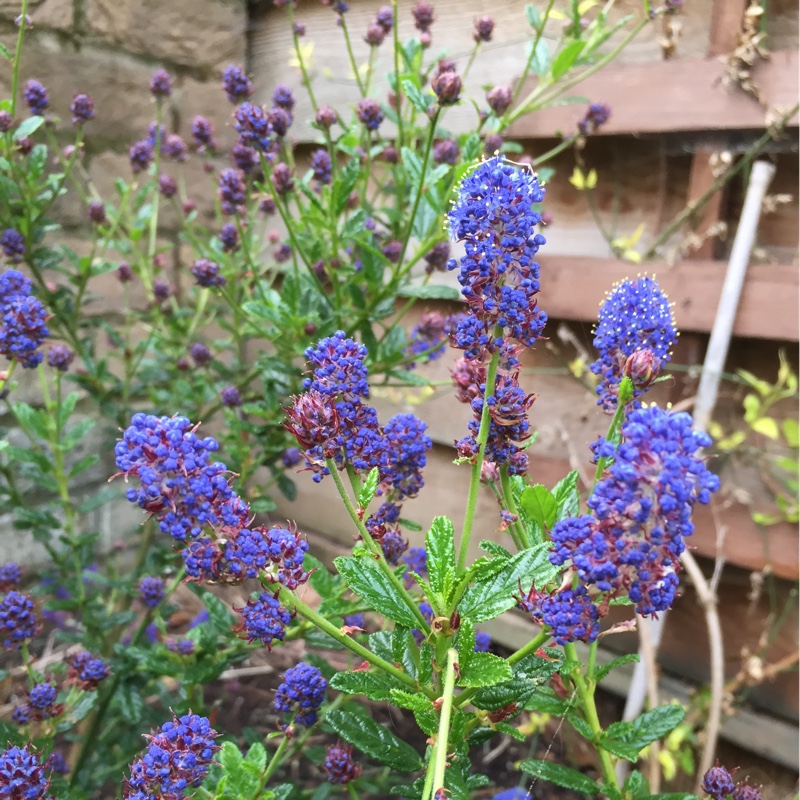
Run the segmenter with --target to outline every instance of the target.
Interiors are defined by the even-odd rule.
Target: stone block
[[[52,114],[60,119],[62,128],[71,129],[69,106],[75,93],[86,92],[94,99],[96,117],[84,127],[89,150],[101,150],[113,143],[126,150],[135,141],[145,137],[150,122],[155,119],[155,103],[149,91],[149,82],[154,69],[152,65],[122,52],[87,44],[78,51],[68,44],[64,44],[52,33],[34,29],[26,41],[23,51],[21,71],[21,85],[30,78],[37,78],[47,87]],[[10,37],[6,35],[1,38],[8,47]]]
[[[108,0],[88,0],[86,11],[87,24],[93,33],[125,47],[128,51],[203,70],[210,71],[229,61],[241,63],[245,58],[246,3],[242,0]]]

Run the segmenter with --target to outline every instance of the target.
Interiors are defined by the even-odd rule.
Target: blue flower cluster
[[[327,778],[330,783],[337,785],[344,785],[357,778],[361,773],[362,769],[361,765],[353,760],[352,753],[352,747],[344,747],[340,745],[332,746],[327,750],[324,765],[327,774]]]
[[[0,353],[10,359],[18,361],[23,368],[34,368],[42,361],[43,356],[39,349],[44,339],[50,334],[46,324],[47,312],[40,302],[31,295],[31,282],[21,273],[16,270],[8,270],[0,276]]]
[[[25,102],[32,113],[38,115],[42,115],[49,108],[49,103],[46,86],[34,79],[30,79],[26,83],[23,94]]]
[[[601,377],[597,388],[598,404],[612,414],[616,407],[619,384],[626,374],[634,383],[634,397],[640,396],[658,376],[662,362],[669,360],[678,335],[669,301],[655,280],[646,276],[620,282],[610,292],[600,308],[594,343],[600,355],[589,367],[593,373]]]
[[[0,602],[0,636],[4,650],[9,651],[19,649],[22,643],[34,637],[39,632],[39,626],[34,611],[33,601],[27,596],[10,590]]]
[[[0,247],[2,247],[3,252],[6,257],[13,262],[17,262],[26,252],[25,242],[24,238],[20,232],[12,228],[7,228],[0,237]]]
[[[223,88],[229,101],[234,104],[238,103],[252,95],[253,91],[252,83],[242,68],[234,65],[228,65],[223,72],[222,81]]]
[[[310,726],[316,723],[318,716],[318,711],[324,700],[327,687],[327,682],[318,668],[301,662],[294,667],[287,670],[276,692],[274,703],[276,712],[294,714],[294,721],[299,725]]]
[[[56,704],[57,692],[56,685],[47,682],[34,685],[29,691],[27,702],[16,707],[13,714],[14,720],[19,724],[25,724],[31,719],[44,720],[59,716],[64,708],[63,704]]]
[[[489,400],[489,430],[485,450],[485,461],[497,466],[505,466],[510,474],[524,474],[528,468],[528,458],[524,448],[530,438],[530,427],[527,414],[535,398],[522,389],[518,381],[519,371],[498,374],[493,394]],[[450,370],[457,389],[457,397],[464,402],[469,402],[473,412],[473,417],[468,426],[470,434],[455,443],[460,457],[471,460],[478,455],[478,436],[483,411],[486,388],[486,371],[467,359],[462,359]],[[481,380],[481,383],[471,383],[472,380]]]
[[[85,691],[94,691],[100,683],[109,676],[109,668],[101,659],[84,650],[76,654],[70,659],[68,677],[71,682],[79,688]]]
[[[565,589],[556,593],[543,595],[532,614],[533,618],[537,619],[550,628],[557,644],[564,645],[575,641],[594,642],[599,634],[599,612],[584,586],[579,586],[575,589]]]
[[[407,567],[404,577],[404,585],[407,590],[417,585],[411,576],[411,573],[416,573],[425,580],[428,574],[427,569],[427,556],[426,549],[422,547],[415,547],[410,549],[403,557],[402,561]]]
[[[704,776],[701,785],[704,792],[714,800],[726,800],[730,798],[734,800],[761,800],[760,787],[751,786],[746,780],[734,784],[731,772],[717,762],[715,766],[708,770]]]
[[[453,345],[464,350],[468,358],[477,359],[499,348],[507,337],[531,347],[541,335],[547,316],[538,309],[535,296],[539,291],[539,267],[534,258],[540,246],[545,243],[544,236],[532,232],[542,217],[534,207],[544,199],[544,191],[533,172],[516,168],[499,156],[486,160],[465,176],[459,189],[459,195],[449,215],[450,230],[455,240],[464,242],[465,254],[458,262],[454,259],[448,262],[448,270],[460,267],[459,281],[470,312],[459,324],[453,338]]]
[[[225,277],[219,273],[219,264],[206,258],[197,259],[192,265],[191,270],[199,286],[208,288],[225,285],[226,281]]]
[[[312,153],[310,162],[313,176],[320,184],[326,185],[331,183],[332,175],[332,162],[329,153],[324,149],[317,149]]]
[[[270,157],[274,154],[276,146],[273,127],[269,116],[262,107],[248,102],[243,102],[235,111],[235,128],[239,136],[239,144],[265,154]]]
[[[485,632],[476,632],[475,637],[475,641],[474,652],[488,652],[491,644],[491,636]]]
[[[6,592],[17,587],[21,581],[22,575],[20,568],[15,562],[8,562],[0,566],[0,592]]]
[[[413,414],[397,414],[390,419],[383,428],[385,452],[385,460],[380,476],[381,482],[392,488],[394,498],[399,499],[415,497],[424,485],[422,470],[427,462],[427,451],[432,448],[432,440],[425,433],[427,425]]]
[[[228,168],[221,171],[218,181],[218,194],[221,204],[221,210],[223,214],[230,215],[237,214],[244,206],[246,202],[246,187],[244,183],[242,171],[234,169]]]
[[[50,787],[50,781],[43,764],[32,747],[26,745],[22,747],[11,746],[0,754],[0,797],[7,798],[11,800],[45,800]]]
[[[163,724],[160,732],[149,736],[150,743],[146,754],[131,764],[131,776],[126,780],[123,797],[138,800],[151,800],[154,796],[170,800],[181,800],[189,789],[199,786],[206,776],[214,754],[220,748],[213,742],[217,735],[206,718],[191,713]]]
[[[165,596],[165,588],[164,581],[158,577],[146,576],[141,579],[139,583],[139,596],[145,606],[149,608],[156,608],[163,600]]]
[[[614,595],[626,593],[636,606],[636,612],[646,617],[668,609],[673,602],[678,584],[679,557],[685,548],[684,538],[693,533],[691,514],[695,502],[708,503],[712,492],[719,488],[719,478],[709,471],[698,451],[712,444],[708,435],[693,431],[690,414],[668,412],[655,406],[629,410],[621,429],[622,442],[616,452],[611,444],[602,439],[594,448],[598,457],[616,456],[587,502],[594,515],[559,522],[553,527],[552,536],[555,548],[550,558],[555,565],[572,564],[583,584]]]
[[[241,636],[251,642],[259,641],[270,650],[273,640],[282,641],[285,635],[285,629],[291,620],[291,614],[286,608],[282,606],[276,596],[262,592],[257,597],[249,599],[247,604],[241,611],[241,620],[235,629]]]

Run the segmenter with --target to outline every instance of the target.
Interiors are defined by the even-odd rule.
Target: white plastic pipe
[[[738,228],[733,245],[707,350],[694,407],[694,428],[702,432],[707,429],[718,395],[720,381],[729,348],[733,327],[760,218],[764,198],[775,172],[775,167],[769,161],[759,160],[753,164]],[[623,716],[623,720],[632,720],[641,713],[647,692],[647,674],[646,667],[640,651],[640,663],[635,665]],[[723,687],[712,685],[709,725],[711,731],[718,731]],[[654,652],[658,649],[667,615],[665,611],[657,620],[640,620],[639,624],[648,624]],[[716,735],[708,739],[703,757],[700,762],[701,774],[704,766],[712,758],[716,743]],[[618,779],[623,780],[627,772],[627,762],[619,761],[617,767]],[[722,652],[714,652],[711,659],[720,660]],[[721,640],[716,649],[721,651]]]

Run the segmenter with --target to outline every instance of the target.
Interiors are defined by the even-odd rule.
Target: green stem
[[[397,262],[398,269],[402,268],[403,261],[412,235],[414,222],[424,192],[425,186],[427,168],[438,122],[442,107],[438,105],[430,124],[429,133],[424,152],[420,176],[420,181],[412,208],[407,230],[403,239],[403,246]]]
[[[357,84],[362,98],[366,97],[365,87],[362,83],[352,46],[346,21],[344,14],[340,14],[339,18],[341,22],[341,26],[344,36],[349,59],[355,78]]]
[[[14,358],[11,362],[8,369],[5,371],[4,375],[0,380],[0,393],[4,392],[10,381],[13,375],[17,362]]]
[[[302,82],[306,89],[313,109],[316,115],[318,108],[315,96],[313,92],[309,75],[303,58],[298,36],[294,29],[294,20],[293,3],[289,2],[287,6],[289,16],[289,20],[292,27],[293,42],[296,56],[302,76]]]
[[[431,757],[431,763],[433,767],[433,777],[430,789],[432,799],[438,790],[444,788],[445,774],[446,769],[451,715],[453,708],[456,672],[458,661],[458,652],[451,647],[447,652],[447,661],[444,678],[444,683],[438,733],[435,747]],[[423,800],[427,799],[423,793]]]
[[[499,351],[495,351],[492,356],[488,367],[480,425],[477,439],[478,451],[472,470],[464,522],[459,552],[457,574],[464,573],[467,557],[474,520],[480,484],[481,469],[483,463],[490,422],[490,408],[489,401],[494,395],[499,358]]]
[[[619,786],[610,753],[599,745],[598,741],[603,732],[599,719],[594,694],[596,683],[593,679],[587,680],[582,671],[580,663],[571,671],[570,675],[576,687],[584,712],[585,716],[594,736],[594,742],[601,763],[601,767],[604,779],[607,785],[614,788],[619,792]],[[574,662],[581,662],[574,643],[568,643],[564,648],[567,658]]]
[[[280,761],[287,748],[290,738],[284,735],[279,745],[266,768],[266,769],[262,778],[262,788],[265,788],[269,780],[280,765]]]
[[[617,407],[613,416],[606,435],[606,440],[612,442],[616,436],[624,418],[627,405],[633,397],[633,386],[630,378],[624,377],[619,387]],[[614,459],[598,457],[593,487],[599,482],[608,463]]]
[[[326,459],[327,466],[333,479],[340,497],[366,546],[375,557],[381,569],[402,597],[416,618],[420,629],[426,634],[430,632],[430,627],[420,611],[417,604],[409,594],[385,558],[381,547],[371,536],[347,492],[336,465],[333,459]]]
[[[393,52],[395,83],[396,104],[397,118],[397,151],[401,152],[403,144],[402,89],[400,85],[400,46],[398,24],[398,0],[392,0],[393,22]]]
[[[513,514],[518,520],[511,526],[517,531],[517,536],[525,548],[531,547],[533,543],[531,541],[526,526],[519,521],[519,511],[514,496],[510,478],[507,467],[503,465],[500,470],[500,476],[503,495],[507,510]]]
[[[563,151],[572,146],[579,137],[579,134],[575,134],[566,138],[557,145],[534,159],[534,168],[537,168]]]
[[[555,0],[549,0],[533,43],[526,64],[514,90],[513,96],[512,105],[516,103],[522,91],[526,79],[529,73],[545,28]]]
[[[372,665],[388,673],[415,691],[422,691],[427,695],[433,697],[432,690],[425,688],[421,689],[411,677],[399,668],[381,658],[348,636],[344,634],[324,617],[312,609],[293,593],[282,586],[279,591],[280,598],[285,604],[352,652],[359,656]]]
[[[15,115],[19,84],[19,75],[22,49],[27,20],[27,16],[28,0],[22,0],[21,8],[20,23],[17,38],[13,68],[10,114],[13,120]]]

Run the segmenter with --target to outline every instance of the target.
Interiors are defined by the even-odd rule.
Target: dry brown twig
[[[725,85],[735,85],[752,96],[761,104],[765,104],[759,88],[753,80],[753,68],[759,61],[769,59],[769,54],[764,45],[766,33],[760,30],[760,21],[764,10],[756,0],[752,0],[745,12],[743,21],[742,30],[738,37],[736,45],[733,51],[724,58],[726,67],[723,81]]]

